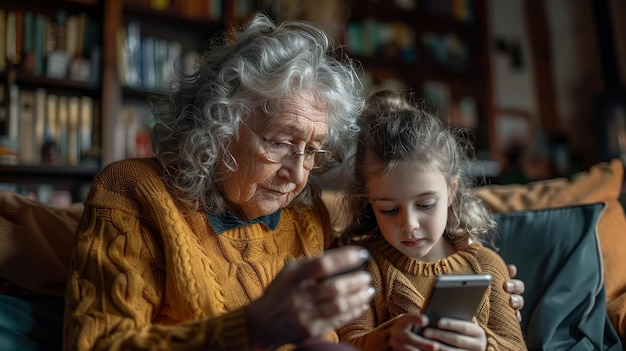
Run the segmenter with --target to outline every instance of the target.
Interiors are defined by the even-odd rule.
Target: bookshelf
[[[0,40],[0,184],[19,191],[22,184],[27,188],[38,182],[71,193],[73,201],[81,201],[82,184],[91,179],[102,166],[119,159],[149,154],[150,150],[146,134],[150,121],[146,98],[167,90],[167,69],[173,61],[192,63],[194,56],[203,51],[214,34],[244,21],[255,10],[265,11],[278,21],[286,19],[279,11],[298,0],[37,0],[30,1],[5,0],[0,5],[0,38],[15,38],[8,42]],[[302,17],[329,25],[344,45],[347,53],[361,62],[366,73],[364,80],[372,86],[388,85],[412,90],[452,123],[469,128],[476,133],[475,146],[479,152],[491,153],[493,136],[486,0],[322,0],[324,6],[311,2],[299,8],[317,11],[317,18]],[[17,122],[7,123],[17,114],[17,120],[37,120],[44,104],[44,116],[51,103],[54,111],[64,110],[68,121],[78,105],[79,124],[72,129],[82,131],[78,140],[59,142],[58,127],[52,124],[32,128],[32,137],[15,130]],[[37,22],[37,18],[46,28],[63,22],[67,26],[52,39],[66,38],[62,51],[53,56],[47,39],[45,47],[24,55],[33,44],[24,30],[7,36],[8,23],[25,28],[25,23]],[[65,68],[60,75],[51,64],[65,58]],[[57,136],[56,144],[46,144],[46,137],[52,134]],[[124,51],[134,45],[134,54]],[[73,156],[66,156],[69,149],[75,150]],[[140,60],[142,56],[155,59],[151,61]],[[22,14],[10,19],[8,13]],[[20,101],[20,92],[28,92]],[[30,156],[23,155],[25,149],[29,149]],[[67,38],[74,43],[67,48]],[[71,17],[72,29],[66,23]]]
[[[98,169],[100,142],[99,128],[101,33],[101,19],[98,2],[85,0],[43,1],[25,1],[6,0],[0,6],[0,188],[31,195],[50,201],[66,203],[80,198],[85,188],[85,181],[89,181]]]
[[[489,36],[486,0],[401,0],[387,1],[365,0],[350,0],[350,12],[342,39],[348,53],[362,63],[366,73],[365,82],[373,88],[388,86],[413,91],[419,97],[424,99],[429,107],[455,126],[467,128],[475,133],[474,145],[477,152],[490,155],[494,144],[489,47]]]
[[[385,87],[413,91],[418,98],[423,98],[430,109],[452,124],[473,131],[476,151],[487,158],[492,158],[495,141],[491,88],[487,0],[320,0],[315,2],[304,0],[257,0],[256,6],[278,20],[298,18],[316,22],[335,35],[343,45],[345,52],[362,64],[364,70],[363,81],[367,91]]]
[[[0,62],[0,188],[36,196],[57,192],[71,195],[70,201],[81,201],[91,180],[102,166],[121,158],[150,155],[149,143],[146,132],[150,117],[146,101],[148,96],[167,91],[167,68],[177,61],[193,61],[193,55],[203,51],[212,35],[232,24],[247,12],[250,1],[228,0],[46,0],[27,1],[6,0],[0,4]],[[123,48],[129,44],[129,37],[139,49],[138,56],[154,60],[129,61]],[[127,74],[134,71],[134,80]]]

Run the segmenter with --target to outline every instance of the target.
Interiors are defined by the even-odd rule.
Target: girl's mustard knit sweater
[[[509,304],[509,294],[504,291],[503,284],[509,278],[505,263],[497,254],[477,243],[472,244],[443,259],[433,262],[424,262],[409,258],[387,243],[384,238],[380,238],[367,246],[373,256],[368,268],[372,274],[374,286],[377,292],[371,303],[371,308],[362,316],[338,331],[340,339],[362,350],[390,350],[390,330],[395,318],[405,314],[419,314],[425,302],[425,298],[436,276],[444,274],[477,273],[492,275],[492,284],[484,296],[476,316],[479,324],[487,333],[487,351],[502,350],[518,351],[527,349],[514,311]]]
[[[162,350],[249,350],[245,305],[262,294],[288,260],[321,255],[330,241],[331,232],[328,213],[321,201],[312,209],[283,209],[277,228],[271,231],[263,224],[254,224],[229,230],[218,236],[212,228],[203,209],[191,210],[177,202],[168,191],[163,181],[155,159],[130,159],[112,163],[100,172],[94,181],[78,228],[74,253],[72,258],[66,295],[64,350],[119,350],[139,349]]]

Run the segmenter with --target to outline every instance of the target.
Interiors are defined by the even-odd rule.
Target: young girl
[[[495,225],[488,212],[470,192],[470,181],[463,173],[471,146],[462,137],[460,132],[443,124],[439,119],[425,112],[408,97],[385,89],[369,97],[363,116],[355,158],[353,183],[348,190],[350,221],[338,238],[341,244],[361,244],[368,248],[373,256],[368,268],[372,275],[377,293],[367,313],[339,330],[340,339],[363,350],[441,349],[445,345],[465,350],[522,350],[526,348],[516,316],[508,301],[509,295],[501,288],[508,276],[505,264],[499,256],[479,243],[478,238]],[[411,331],[414,326],[425,327],[427,320],[420,314],[427,293],[437,275],[471,273],[489,274],[494,278],[472,322],[443,318],[439,320],[436,328],[425,328],[421,336]]]

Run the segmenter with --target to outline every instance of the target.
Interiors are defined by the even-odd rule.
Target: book
[[[15,20],[14,24],[15,26],[14,30],[15,40],[15,50],[13,59],[11,63],[17,66],[21,63],[22,59],[23,46],[24,42],[24,12],[21,10],[14,11],[15,16]]]
[[[18,137],[19,111],[19,87],[13,84],[9,88],[9,98],[8,102],[9,106],[8,112],[7,131],[6,135],[9,140],[16,142]]]
[[[59,96],[58,100],[57,111],[57,118],[56,122],[57,126],[57,147],[59,155],[59,160],[61,164],[68,164],[68,150],[69,146],[68,144],[69,122],[69,97],[65,96]]]
[[[155,90],[157,87],[157,71],[155,59],[155,43],[157,39],[153,37],[144,37],[140,39],[141,45],[141,86],[146,89],[151,90]]]
[[[79,143],[79,126],[80,104],[80,99],[75,96],[69,98],[68,107],[67,134],[67,145],[66,160],[68,165],[74,166],[78,165],[79,161],[80,148]]]
[[[51,78],[62,79],[66,78],[68,70],[70,58],[68,52],[68,15],[66,11],[62,10],[56,12],[54,20],[53,35],[55,39],[53,46],[47,53],[46,58],[46,75]],[[70,50],[74,50],[71,46]]]
[[[59,155],[57,145],[58,134],[57,121],[56,122],[58,111],[58,96],[54,94],[48,94],[46,98],[46,114],[44,132],[44,144],[41,151],[42,157],[42,163],[47,164],[59,164]]]
[[[79,147],[81,164],[85,163],[86,159],[92,148],[92,140],[94,124],[93,121],[93,102],[91,98],[87,96],[83,96],[80,98],[79,125]]]
[[[44,73],[45,62],[44,62],[46,50],[47,20],[45,16],[38,13],[35,17],[35,24],[33,50],[33,74],[37,76],[43,75]]]
[[[127,23],[123,37],[123,44],[121,48],[122,58],[122,65],[120,66],[124,70],[120,73],[124,76],[122,82],[129,87],[139,87],[142,81],[141,74],[141,49],[140,26],[138,21]]]
[[[20,90],[18,98],[18,122],[17,126],[18,156],[18,162],[21,164],[35,164],[38,160],[35,142],[35,92],[31,90]]]
[[[21,71],[28,74],[34,74],[34,68],[35,60],[34,53],[35,37],[36,33],[35,18],[33,13],[29,11],[25,11],[23,18],[23,37],[22,54]]]
[[[46,106],[47,94],[44,88],[39,88],[35,90],[35,98],[34,121],[34,140],[33,142],[35,146],[37,163],[41,163],[42,159],[41,154],[45,141]]]
[[[78,45],[77,40],[78,42],[78,19],[76,15],[68,15],[65,25],[66,27],[66,44],[65,51],[70,61],[77,56]]]
[[[17,59],[16,56],[17,56],[16,37],[16,15],[15,11],[8,11],[6,17],[6,58],[8,63],[15,64]]]
[[[85,46],[87,35],[87,28],[88,18],[86,13],[82,12],[76,15],[77,20],[76,21],[76,56],[83,58],[87,57],[87,51],[85,50],[86,44]]]

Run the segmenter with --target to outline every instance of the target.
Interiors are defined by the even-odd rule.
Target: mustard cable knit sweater
[[[373,256],[368,269],[372,273],[374,286],[377,292],[371,304],[371,309],[358,319],[338,331],[339,339],[363,350],[373,351],[382,350],[390,350],[390,328],[395,318],[405,314],[418,314],[424,304],[425,296],[437,275],[456,273],[476,273],[491,274],[493,279],[490,289],[488,289],[476,315],[479,325],[486,331],[488,344],[487,350],[512,350],[517,351],[526,349],[520,326],[513,311],[508,302],[509,296],[503,289],[504,282],[509,278],[505,264],[497,254],[476,242],[446,258],[433,262],[423,262],[408,258],[381,238],[367,246]]]
[[[283,209],[278,227],[273,231],[260,223],[230,230],[218,235],[214,232],[203,210],[193,211],[180,206],[165,188],[155,159],[131,159],[114,163],[103,169],[93,182],[92,189],[84,204],[85,210],[78,227],[75,251],[72,258],[66,297],[65,326],[65,350],[118,350],[122,349],[179,350],[195,349],[216,350],[248,350],[246,313],[243,307],[262,293],[288,260],[305,256],[311,257],[322,254],[331,234],[328,212],[320,202],[311,210]]]

